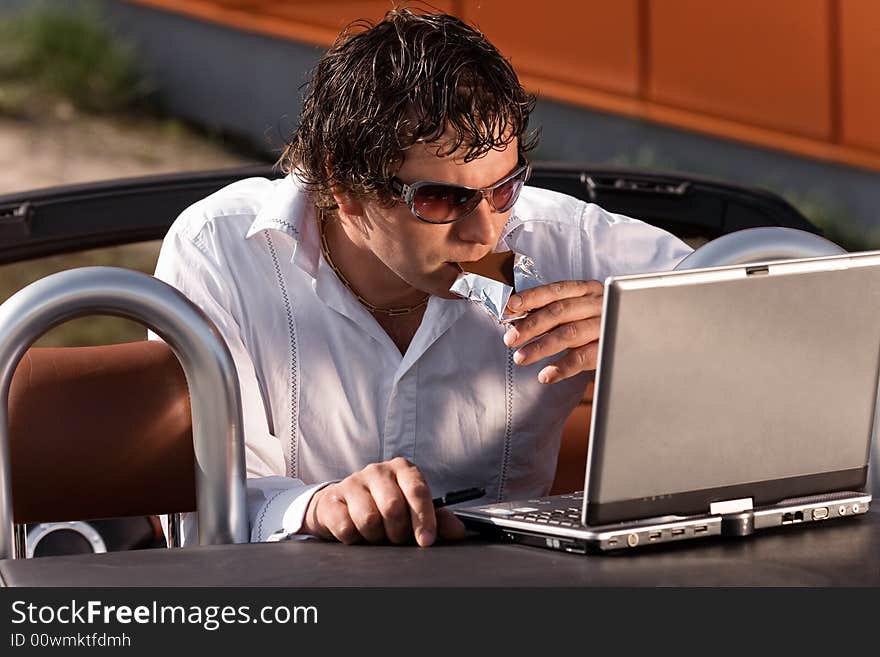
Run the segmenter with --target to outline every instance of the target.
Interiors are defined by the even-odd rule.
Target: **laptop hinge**
[[[741,498],[730,500],[715,502],[710,504],[710,514],[715,515],[721,515],[738,513],[753,509],[753,498]]]

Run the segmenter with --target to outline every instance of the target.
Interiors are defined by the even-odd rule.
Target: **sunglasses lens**
[[[522,178],[518,177],[505,182],[505,183],[494,189],[492,198],[494,207],[497,212],[502,213],[507,211],[513,206],[517,199],[524,182]]]
[[[452,185],[429,184],[419,187],[412,200],[412,210],[422,219],[433,222],[442,223],[454,221],[471,211],[482,200],[479,192]]]

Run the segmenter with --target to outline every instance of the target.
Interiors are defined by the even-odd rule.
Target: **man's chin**
[[[462,297],[451,292],[450,288],[453,284],[461,271],[457,264],[445,263],[438,268],[432,271],[424,273],[417,277],[413,276],[407,279],[408,284],[414,288],[430,295],[446,299],[461,299]]]
[[[457,265],[450,263],[445,263],[432,278],[433,288],[431,292],[432,295],[447,299],[459,299],[462,298],[453,293],[449,289],[453,284],[461,271]]]

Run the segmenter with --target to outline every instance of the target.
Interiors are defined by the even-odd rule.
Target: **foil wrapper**
[[[513,287],[495,279],[468,272],[460,273],[451,287],[450,291],[477,304],[482,310],[501,323],[508,323],[524,317],[528,314],[510,314],[504,312],[508,301],[511,294],[545,284],[538,272],[533,259],[525,255],[515,254],[513,267],[514,283]]]

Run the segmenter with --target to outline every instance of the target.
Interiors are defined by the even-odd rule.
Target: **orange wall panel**
[[[840,30],[841,38],[841,69],[842,141],[847,144],[880,151],[880,62],[880,39],[876,33],[880,24],[880,4],[874,0],[841,0]]]
[[[637,0],[590,0],[544,4],[530,0],[484,0],[480,2],[463,2],[464,20],[477,24],[510,61],[518,73],[544,77],[626,95],[635,95],[638,91],[638,31]]]
[[[661,103],[811,138],[828,139],[832,135],[830,45],[828,0],[713,0],[654,0],[649,4],[650,44],[649,97]]]
[[[534,0],[431,0],[431,5],[477,24],[510,60],[530,91],[561,101],[838,162],[880,170],[880,78],[874,70],[880,59],[880,41],[873,34],[880,22],[880,0],[560,0],[542,5]],[[379,19],[396,0],[126,0],[130,2],[242,29],[325,47],[335,39],[340,29],[355,18]]]
[[[265,12],[281,17],[300,21],[324,27],[339,29],[357,19],[380,20],[386,12],[393,8],[392,0],[284,0],[286,1],[263,2]],[[452,0],[439,0],[431,3],[439,9],[448,12],[452,9]]]
[[[270,35],[325,47],[333,42],[342,28],[354,20],[363,18],[377,21],[394,6],[394,0],[126,0],[133,3],[182,14],[243,30]],[[437,9],[450,12],[457,6],[455,0],[434,0]]]

